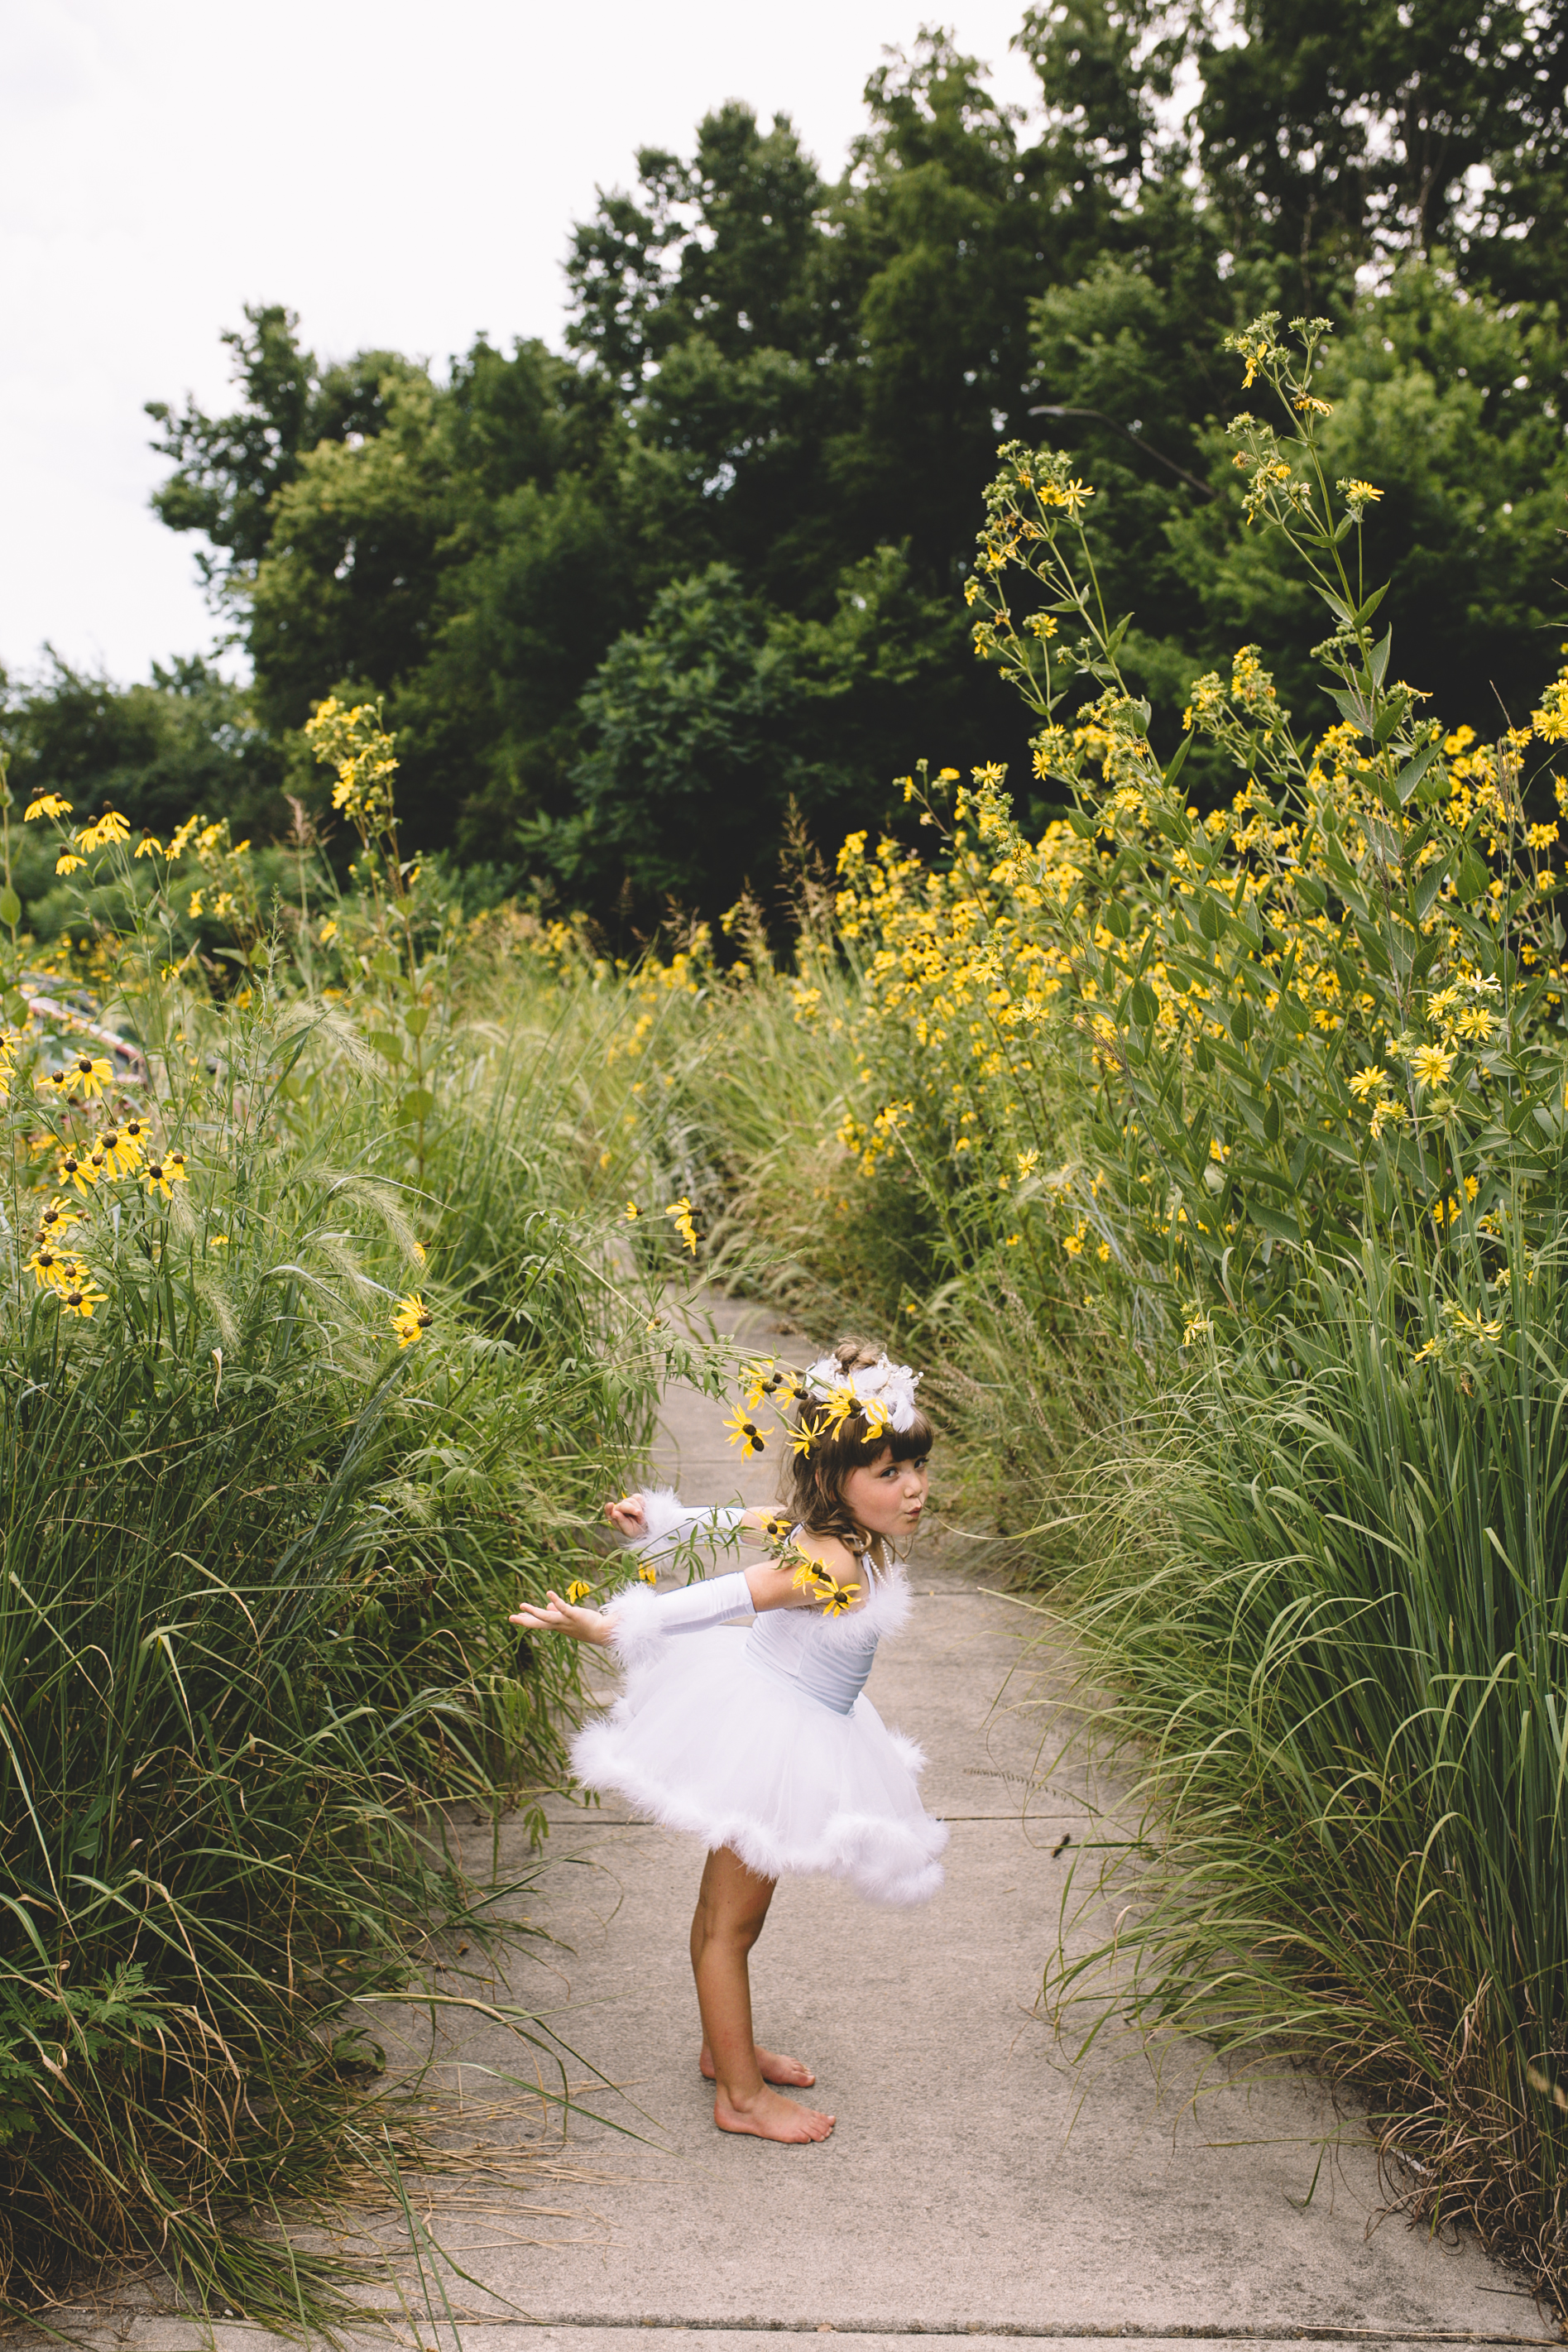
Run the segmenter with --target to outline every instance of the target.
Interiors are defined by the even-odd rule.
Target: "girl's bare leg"
[[[761,2059],[753,2037],[747,1957],[765,1922],[777,1882],[755,1874],[729,1849],[717,1849],[707,1855],[691,1935],[692,1961],[704,2031],[704,2057],[711,2063],[716,2087],[715,2121],[719,2129],[787,2142],[819,2141],[830,2134],[836,2119],[784,2098],[764,2080]]]

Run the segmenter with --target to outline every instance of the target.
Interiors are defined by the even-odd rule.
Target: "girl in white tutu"
[[[911,1604],[898,1554],[913,1540],[926,1497],[930,1429],[914,1399],[917,1375],[852,1339],[799,1376],[765,1365],[753,1373],[749,1406],[792,1409],[784,1512],[695,1510],[655,1490],[608,1506],[609,1518],[643,1554],[643,1574],[599,1612],[549,1593],[546,1606],[526,1605],[511,1622],[531,1631],[555,1630],[611,1649],[625,1670],[624,1692],[609,1714],[587,1723],[573,1743],[574,1766],[586,1786],[620,1796],[638,1813],[701,1838],[708,1850],[690,1941],[704,2037],[700,2064],[715,2084],[717,2127],[793,2143],[825,2139],[836,2118],[781,2095],[778,2084],[809,2089],[816,2079],[802,2064],[755,2044],[747,1962],[781,1874],[847,1876],[870,1899],[903,1905],[927,1900],[941,1884],[946,1827],[925,1813],[915,1784],[924,1759],[912,1742],[885,1727],[863,1691],[879,1639],[902,1628]],[[766,1545],[769,1560],[661,1593],[648,1588],[652,1559],[705,1530]],[[737,1423],[749,1450],[768,1435],[742,1412]],[[739,1619],[754,1620],[743,1641],[728,1628]]]

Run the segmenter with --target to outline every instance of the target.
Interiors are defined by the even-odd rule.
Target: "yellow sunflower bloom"
[[[24,823],[30,823],[39,818],[57,819],[71,813],[73,803],[53,793],[47,793],[31,801],[25,811]]]
[[[90,1319],[97,1307],[106,1302],[107,1294],[96,1287],[86,1273],[79,1273],[70,1287],[61,1290],[58,1294],[61,1310],[85,1319]]]
[[[89,1158],[79,1157],[75,1151],[67,1150],[62,1154],[57,1165],[57,1181],[63,1185],[69,1184],[84,1195],[98,1183],[99,1171]]]
[[[738,1405],[724,1425],[729,1435],[729,1442],[742,1445],[743,1459],[749,1459],[755,1454],[764,1453],[767,1437],[774,1433],[771,1429],[761,1429],[747,1416],[744,1407]]]
[[[412,1294],[400,1300],[392,1320],[400,1349],[404,1349],[417,1341],[433,1324],[434,1318],[418,1294]]]

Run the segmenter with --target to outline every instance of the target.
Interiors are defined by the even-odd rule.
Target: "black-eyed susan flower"
[[[180,1150],[171,1150],[163,1155],[165,1168],[170,1182],[183,1182],[188,1181],[188,1166],[187,1156]],[[423,1252],[418,1252],[423,1263]]]
[[[57,859],[55,870],[57,875],[68,876],[85,865],[86,860],[69,850],[63,850]]]
[[[667,1206],[664,1213],[673,1221],[676,1231],[688,1252],[695,1255],[697,1244],[697,1235],[693,1220],[689,1198],[683,1196],[679,1201]]]
[[[80,847],[89,854],[107,845],[120,844],[130,838],[130,828],[127,819],[120,813],[111,809],[104,812],[101,817],[81,829],[78,836]]]
[[[106,1302],[107,1294],[96,1286],[85,1272],[78,1272],[69,1286],[60,1289],[57,1294],[62,1311],[85,1319],[91,1319],[97,1307]]]
[[[886,1408],[879,1399],[869,1398],[862,1402],[860,1408],[865,1421],[867,1440],[877,1443],[887,1435],[891,1428],[891,1421]]]
[[[40,1213],[39,1223],[39,1239],[53,1244],[64,1239],[72,1226],[82,1222],[82,1213],[57,1196],[51,1199]]]
[[[71,813],[73,804],[55,793],[46,793],[30,802],[25,810],[24,822],[30,823],[41,818],[54,820]]]
[[[417,1341],[433,1324],[434,1318],[418,1294],[411,1294],[399,1301],[391,1321],[401,1349],[404,1349]]]
[[[650,1563],[644,1563],[637,1570],[638,1580],[651,1587],[656,1585],[658,1575],[657,1568]]]
[[[640,1218],[641,1211],[637,1203],[632,1200],[627,1200],[622,1214],[626,1222],[634,1223]]]
[[[745,1460],[765,1451],[766,1440],[773,1432],[760,1428],[747,1416],[744,1407],[737,1405],[734,1412],[724,1423],[731,1443],[741,1444]]]
[[[29,1270],[34,1273],[37,1285],[41,1288],[58,1288],[66,1286],[74,1278],[77,1262],[72,1256],[51,1248],[47,1243],[41,1243],[27,1262]]]
[[[570,1604],[578,1605],[591,1597],[592,1586],[580,1580],[575,1580],[568,1585],[565,1597]]]
[[[792,1451],[799,1458],[809,1455],[815,1441],[815,1432],[809,1426],[803,1425],[789,1434]]]
[[[858,1602],[861,1589],[858,1581],[845,1585],[831,1580],[831,1590],[825,1593],[822,1603],[823,1614],[831,1618],[847,1612]]]
[[[120,1130],[120,1155],[128,1171],[138,1163],[148,1144],[148,1131],[144,1122],[133,1117],[122,1122]]]
[[[167,1202],[172,1199],[172,1184],[165,1163],[160,1158],[149,1161],[141,1172],[150,1195],[158,1195]]]
[[[57,1167],[57,1179],[62,1185],[69,1184],[84,1195],[97,1185],[99,1171],[89,1157],[82,1157],[68,1150],[61,1155]]]
[[[862,1402],[851,1382],[842,1382],[832,1385],[823,1402],[829,1433],[836,1438],[846,1422],[862,1409]]]

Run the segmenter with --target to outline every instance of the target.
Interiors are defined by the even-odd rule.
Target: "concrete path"
[[[920,1600],[910,1632],[879,1656],[870,1689],[884,1717],[919,1738],[931,1758],[926,1801],[953,1824],[946,1889],[928,1910],[883,1912],[832,1882],[784,1882],[753,1965],[759,2035],[811,2061],[838,2131],[823,2147],[789,2148],[716,2135],[696,2063],[699,2033],[685,1944],[701,1856],[685,1842],[622,1816],[560,1806],[532,1920],[558,1939],[547,1969],[521,1958],[512,1987],[618,2087],[582,2095],[607,2121],[571,2117],[567,2148],[537,2104],[507,2133],[577,2169],[578,2186],[490,2200],[481,2213],[435,2186],[429,2226],[467,2276],[445,2280],[461,2341],[492,2352],[611,2352],[627,2329],[706,2352],[753,2352],[758,2332],[834,2333],[870,2352],[919,2333],[1022,2336],[1044,2346],[1126,2335],[1154,2346],[1194,2337],[1384,2345],[1562,2341],[1520,2282],[1468,2243],[1435,2244],[1383,2208],[1365,2137],[1311,2086],[1291,2080],[1191,2095],[1204,2070],[1196,2046],[1167,2053],[1158,2078],[1138,2045],[1075,2077],[1036,2006],[1065,1869],[1094,1821],[1081,1762],[1034,1784],[1063,1668],[1023,1656],[1019,1606],[982,1591],[960,1546],[933,1546],[911,1571]],[[669,1396],[659,1467],[688,1499],[730,1499],[743,1482],[715,1404],[679,1391]],[[484,2027],[443,2054],[470,2100],[494,2094],[486,2064],[517,2073],[517,2048]],[[195,2341],[189,2324],[125,2314],[115,2339],[141,2352],[177,2352]],[[714,1301],[720,1327],[767,1347],[767,1319]],[[411,2321],[397,2330],[409,2343],[452,2345],[454,2327]],[[220,2326],[218,2344],[256,2347],[257,2331]],[[747,1476],[747,1499],[771,1499],[768,1476]]]

